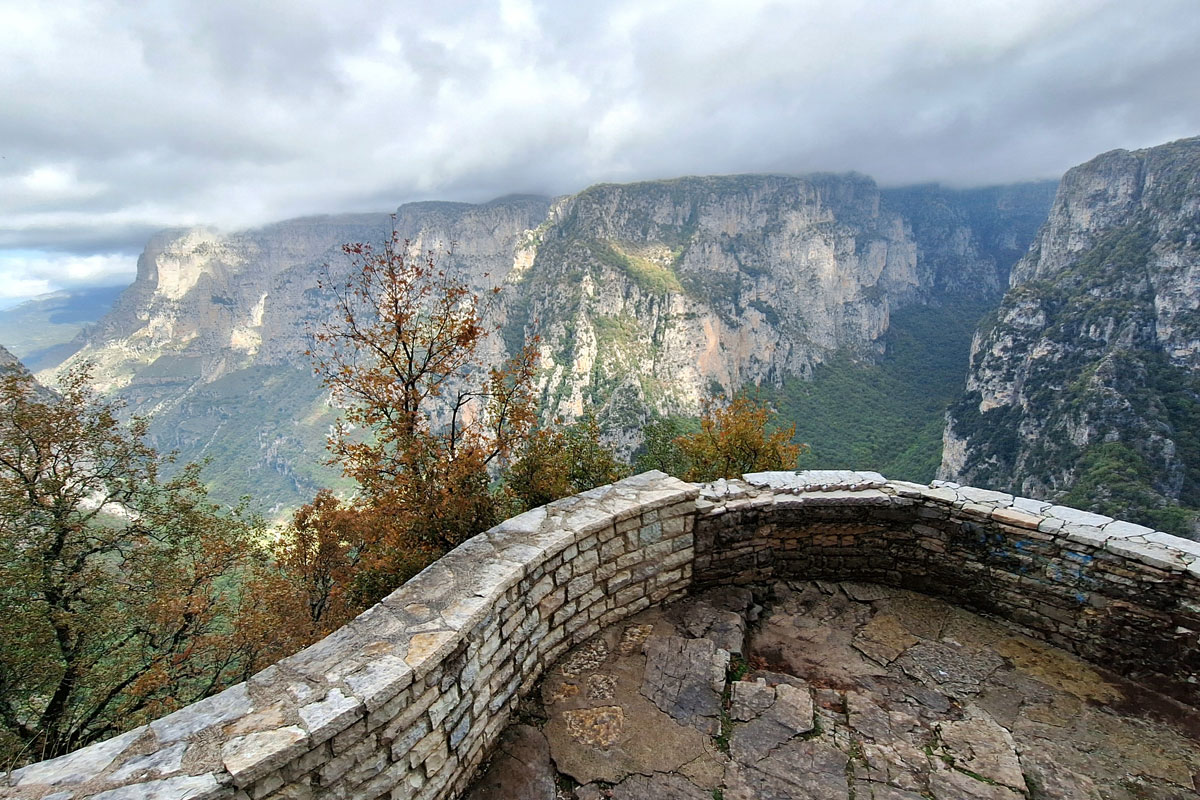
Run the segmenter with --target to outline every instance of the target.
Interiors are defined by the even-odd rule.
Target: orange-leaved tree
[[[299,508],[275,541],[274,558],[260,568],[248,584],[252,599],[238,622],[239,634],[257,643],[258,666],[266,666],[324,636],[352,619],[363,608],[358,595],[370,590],[363,586],[359,565],[369,547],[386,547],[392,542],[378,532],[386,522],[370,509],[338,499],[330,490],[321,490],[311,502]],[[409,541],[404,553],[394,553],[390,572],[413,573],[437,556],[433,549],[416,541]]]
[[[460,279],[439,268],[433,254],[415,255],[395,231],[381,247],[359,243],[344,246],[352,266],[344,279],[325,278],[319,286],[334,298],[334,320],[315,329],[309,354],[317,372],[343,413],[329,442],[332,459],[360,487],[351,509],[370,519],[359,527],[363,536],[355,543],[350,595],[360,606],[381,597],[434,557],[499,521],[506,506],[492,487],[494,473],[509,461],[535,421],[535,342],[500,364],[487,363],[486,343],[493,330],[485,320],[486,304],[494,301],[498,288],[481,296]]]
[[[806,445],[794,444],[795,425],[769,431],[773,415],[771,409],[744,393],[739,393],[727,404],[706,403],[698,431],[675,439],[687,469],[682,478],[691,481],[709,481],[721,478],[732,478],[748,472],[771,470],[791,470],[796,468],[797,462]]]

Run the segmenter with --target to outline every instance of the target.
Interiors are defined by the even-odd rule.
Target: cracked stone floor
[[[662,608],[648,609],[569,652],[548,672],[536,696],[530,698],[467,796],[471,800],[911,800],[1133,800],[1172,800],[1200,796],[1200,714],[996,623],[924,595],[868,584],[806,582],[710,590]]]

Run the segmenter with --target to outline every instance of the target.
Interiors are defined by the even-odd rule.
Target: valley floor
[[[1200,786],[1200,712],[1172,703],[1149,691],[991,621],[923,595],[874,585],[814,582],[711,590],[662,608],[649,609],[565,654],[522,708],[521,720],[507,729],[492,760],[468,794],[469,800],[601,800],[963,800],[1169,800],[1195,796]]]

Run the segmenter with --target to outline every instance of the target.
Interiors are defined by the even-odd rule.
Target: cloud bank
[[[1144,147],[1200,132],[1200,7],[1192,0],[976,0],[794,2],[645,0],[568,4],[527,0],[337,3],[289,0],[126,3],[121,0],[64,0],[43,4],[0,0],[0,219],[0,274],[13,286],[65,286],[80,257],[98,257],[94,273],[110,281],[133,276],[135,255],[149,233],[163,227],[204,223],[238,228],[307,213],[386,209],[414,199],[482,200],[510,192],[567,193],[597,182],[731,172],[857,170],[888,184],[934,181],[968,185],[1050,177],[1107,149]]]

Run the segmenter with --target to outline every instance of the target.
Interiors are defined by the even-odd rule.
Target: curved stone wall
[[[698,501],[695,572],[697,585],[793,578],[868,581],[912,589],[1012,623],[1018,629],[1196,707],[1200,703],[1200,544],[1105,516],[1002,493],[941,482],[928,486],[887,480],[875,473],[823,471],[806,473],[762,473],[704,486]]]
[[[684,593],[691,582],[694,503],[699,488],[657,473],[648,473],[522,514],[463,544],[337,632],[226,691],[115,738],[14,772],[3,796],[113,800],[171,800],[349,798],[443,798],[459,793],[509,720],[518,699],[565,650],[634,612]]]
[[[818,471],[802,473],[763,473],[701,487],[651,472],[522,514],[464,544],[333,635],[229,690],[103,743],[14,772],[3,797],[121,800],[201,798],[445,798],[461,793],[520,700],[563,651],[634,612],[681,595],[689,586],[790,577],[856,579],[904,586],[999,616],[1030,633],[1194,703],[1200,698],[1200,545],[1109,518],[1003,494],[947,484],[924,486],[886,480],[874,473]]]

